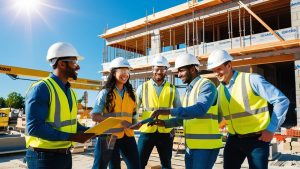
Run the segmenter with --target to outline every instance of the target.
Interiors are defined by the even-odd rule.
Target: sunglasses
[[[74,64],[77,64],[78,66],[79,61],[77,60],[72,60],[68,59],[70,60],[66,59],[64,59],[60,61],[69,62],[70,62]]]

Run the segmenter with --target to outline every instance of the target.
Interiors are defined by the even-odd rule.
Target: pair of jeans
[[[102,135],[97,138],[96,148],[95,146],[94,155],[94,160],[93,169],[107,169],[108,163],[110,169],[121,169],[121,161],[120,154],[121,154],[126,164],[128,169],[140,169],[140,166],[137,145],[134,137],[129,137],[125,135],[123,138],[117,139],[113,147],[108,148],[109,146],[110,135]]]
[[[192,149],[186,148],[185,157],[185,168],[188,169],[212,169],[213,166],[216,160],[219,153],[220,148],[214,149]]]
[[[141,162],[141,168],[144,169],[148,162],[151,153],[154,147],[155,146],[156,146],[159,156],[162,168],[163,169],[171,169],[171,159],[172,155],[173,141],[174,137],[169,133],[162,133],[157,132],[153,133],[140,133],[140,136],[138,141],[138,145],[139,155]]]
[[[27,149],[25,159],[26,157],[26,162],[29,169],[71,169],[72,167],[72,157],[71,153],[67,154],[60,153],[46,152],[40,152],[34,151],[30,149]]]
[[[234,135],[229,135],[224,150],[224,169],[240,169],[242,164],[246,157],[247,157],[249,166],[250,169],[267,169],[268,167],[269,146],[269,142],[266,142],[258,140],[259,136],[250,137],[246,138],[239,138],[238,136]]]

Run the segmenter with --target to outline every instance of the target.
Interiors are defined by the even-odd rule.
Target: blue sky
[[[80,54],[86,58],[80,62],[81,69],[78,77],[99,80],[101,75],[98,72],[101,68],[103,40],[97,37],[101,33],[108,24],[109,29],[145,16],[146,10],[151,14],[154,6],[155,11],[159,11],[186,2],[186,0],[98,0],[39,0],[43,3],[48,5],[41,5],[36,8],[36,12],[30,9],[28,16],[26,10],[22,7],[18,8],[14,8],[15,3],[19,1],[27,1],[25,0],[0,0],[0,64],[28,68],[50,71],[52,70],[45,58],[49,46],[58,41],[64,41],[73,44]],[[13,80],[6,75],[0,73],[0,97],[6,98],[9,93],[16,91],[24,96],[27,88],[32,82],[21,80]],[[88,105],[92,106],[96,97],[97,91],[88,91],[89,95],[89,101]],[[80,98],[84,90],[76,90]]]

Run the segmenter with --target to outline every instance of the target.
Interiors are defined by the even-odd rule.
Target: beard
[[[71,68],[68,66],[67,65],[66,74],[68,78],[72,78],[73,80],[77,80],[77,75],[75,71],[77,70]]]
[[[160,75],[162,76],[155,76],[151,77],[157,82],[161,82],[164,81],[165,77],[166,76]]]
[[[189,73],[187,73],[185,77],[186,78],[181,78],[182,82],[185,84],[190,84],[191,83],[193,79],[191,74]]]

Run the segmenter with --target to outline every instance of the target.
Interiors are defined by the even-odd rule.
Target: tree
[[[5,108],[6,106],[6,102],[5,104],[6,100],[2,97],[0,97],[0,108]]]
[[[7,100],[6,99],[6,104],[9,108],[10,107],[18,109],[20,108],[24,108],[25,102],[25,98],[21,96],[22,95],[16,92],[13,92],[9,94]]]

